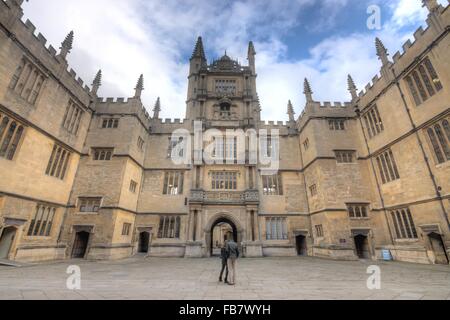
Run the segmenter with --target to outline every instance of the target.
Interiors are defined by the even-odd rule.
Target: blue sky
[[[322,101],[349,101],[346,82],[347,74],[351,73],[357,85],[361,90],[379,70],[380,66],[375,53],[374,38],[380,37],[392,56],[420,25],[424,25],[427,13],[419,0],[206,0],[38,0],[24,4],[24,19],[29,18],[56,48],[71,29],[75,32],[74,47],[69,57],[69,64],[87,83],[91,83],[96,71],[101,68],[103,72],[103,85],[98,94],[105,97],[130,97],[139,75],[143,72],[145,79],[144,103],[150,112],[155,100],[160,95],[163,105],[162,118],[183,118],[185,109],[188,63],[197,36],[202,35],[208,59],[220,57],[226,49],[229,55],[245,64],[248,41],[254,41],[257,52],[258,91],[263,109],[263,118],[267,120],[286,120],[286,106],[289,98],[293,101],[297,115],[304,107],[304,98],[302,93],[303,79],[309,77],[314,93],[314,99]],[[382,29],[370,30],[366,26],[368,5],[380,6]],[[448,0],[438,0],[441,4],[448,5]]]

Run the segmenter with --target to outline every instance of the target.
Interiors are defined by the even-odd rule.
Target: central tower
[[[262,252],[257,219],[259,200],[259,193],[256,187],[256,165],[237,161],[240,150],[237,135],[224,138],[215,135],[211,141],[203,141],[203,148],[211,142],[214,146],[213,163],[196,164],[192,169],[193,182],[189,202],[190,219],[186,252],[186,257],[197,257],[211,255],[215,246],[214,230],[217,225],[228,223],[232,230],[234,239],[245,248],[247,256],[261,256]],[[205,54],[202,38],[199,37],[190,61],[186,117],[189,122],[202,121],[203,130],[214,129],[223,135],[231,129],[257,129],[260,119],[260,108],[256,88],[255,58],[256,54],[252,41],[248,47],[248,66],[243,66],[225,53],[221,58],[208,63]]]
[[[190,61],[190,65],[188,86],[186,118],[189,120],[200,120],[204,122],[207,127],[231,127],[238,128],[255,127],[256,123],[260,120],[260,111],[256,88],[255,58],[256,54],[253,43],[250,42],[248,48],[248,66],[243,66],[237,61],[228,56],[226,52],[221,58],[208,64],[205,54],[202,38],[199,37]]]

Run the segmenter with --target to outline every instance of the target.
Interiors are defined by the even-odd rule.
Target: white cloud
[[[319,8],[320,16],[315,27],[332,28],[339,18],[339,13],[354,0],[257,0],[223,1],[191,0],[182,1],[176,0],[155,1],[137,0],[39,0],[24,4],[26,18],[30,18],[56,48],[68,32],[73,29],[75,33],[74,49],[69,57],[70,64],[89,84],[99,67],[103,70],[103,85],[99,93],[103,96],[131,96],[139,75],[144,72],[145,80],[144,103],[151,112],[156,97],[161,96],[163,106],[162,117],[184,117],[187,84],[188,56],[198,35],[203,35],[209,58],[219,57],[226,48],[231,55],[246,64],[247,42],[254,39],[257,51],[258,89],[262,104],[264,118],[274,120],[285,119],[287,99],[292,99],[298,112],[305,101],[302,94],[303,79],[306,75],[311,80],[316,100],[347,100],[346,77],[350,72],[360,87],[371,79],[380,68],[375,56],[373,40],[377,35],[381,37],[388,48],[394,50],[401,46],[400,40],[410,36],[410,31],[402,31],[403,27],[423,20],[424,11],[419,0],[397,0],[391,4],[392,19],[386,22],[386,28],[376,34],[366,32],[336,37],[330,28],[330,36],[311,48],[309,58],[295,61],[286,61],[287,44],[282,42],[282,36],[303,22],[298,19],[301,10],[315,7]]]

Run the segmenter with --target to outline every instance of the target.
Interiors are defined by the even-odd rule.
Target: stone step
[[[18,267],[22,267],[26,266],[26,264],[17,262],[16,261],[12,261],[4,259],[0,259],[0,266]]]

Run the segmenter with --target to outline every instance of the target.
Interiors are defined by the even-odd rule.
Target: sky
[[[256,49],[257,85],[264,120],[287,120],[286,110],[289,98],[293,103],[296,113],[300,114],[304,107],[303,82],[306,76],[310,81],[316,101],[344,102],[351,99],[347,89],[347,75],[351,74],[358,88],[362,90],[380,70],[380,63],[376,55],[374,40],[376,36],[382,40],[392,57],[412,35],[419,26],[424,26],[427,13],[420,0],[195,0],[31,0],[24,4],[24,20],[29,19],[56,49],[71,30],[76,33],[73,48],[68,58],[69,64],[86,83],[91,84],[97,71],[101,68],[103,75],[102,85],[98,94],[103,97],[132,97],[139,74],[144,74],[145,90],[141,99],[150,113],[157,98],[161,98],[162,107],[161,118],[184,118],[189,61],[198,35],[203,37],[208,62],[221,57],[226,50],[228,55],[246,65],[248,41],[253,41]],[[380,9],[380,29],[368,29],[367,22],[373,12],[368,13],[368,7],[376,4]],[[448,0],[437,0],[444,5],[448,5]]]

